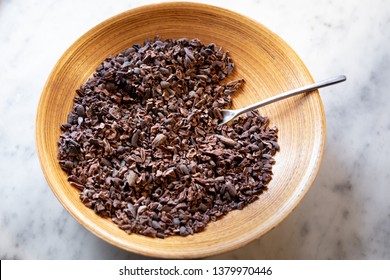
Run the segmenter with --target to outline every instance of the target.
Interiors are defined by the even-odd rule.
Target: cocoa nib
[[[234,80],[225,84],[221,81],[233,71],[234,65],[229,53],[214,44],[204,44],[198,39],[162,40],[158,37],[141,44],[136,44],[116,55],[105,59],[97,68],[94,74],[77,90],[74,105],[61,129],[62,133],[58,141],[58,160],[61,167],[66,173],[71,186],[80,190],[80,200],[99,215],[110,218],[124,231],[152,237],[163,238],[173,235],[186,236],[203,231],[210,221],[215,221],[232,210],[241,209],[255,200],[265,190],[272,177],[272,167],[275,162],[273,157],[280,148],[277,142],[277,128],[269,128],[269,120],[254,111],[233,121],[230,125],[217,126],[222,117],[220,109],[231,106],[232,95],[245,83],[242,79]]]

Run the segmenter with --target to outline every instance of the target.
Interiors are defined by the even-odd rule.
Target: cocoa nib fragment
[[[233,146],[237,145],[237,142],[230,138],[222,136],[223,135],[217,135],[218,139],[226,146],[231,147],[235,147]]]
[[[162,145],[166,142],[167,138],[166,136],[162,134],[160,134],[156,135],[156,136],[152,142],[151,146],[154,148]]]
[[[217,126],[222,117],[220,109],[231,106],[232,95],[244,84],[242,79],[234,80],[224,84],[220,82],[233,71],[234,65],[228,52],[213,44],[204,45],[199,39],[162,40],[157,37],[142,44],[137,44],[112,57],[108,57],[97,68],[95,73],[77,90],[74,105],[61,129],[62,133],[58,141],[58,162],[67,175],[70,185],[80,191],[80,200],[99,215],[110,218],[121,229],[130,234],[135,233],[154,238],[165,238],[172,235],[186,236],[203,231],[210,221],[215,221],[232,210],[241,209],[255,200],[265,190],[272,177],[272,167],[275,162],[273,157],[280,149],[277,139],[277,128],[269,128],[269,120],[255,111],[235,120],[229,125]]]

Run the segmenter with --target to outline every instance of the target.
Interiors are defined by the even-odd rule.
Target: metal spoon
[[[225,124],[236,117],[242,114],[247,112],[280,100],[297,95],[298,94],[314,90],[323,87],[329,86],[346,80],[346,76],[342,75],[339,75],[313,84],[302,87],[297,89],[291,90],[281,94],[264,100],[248,106],[240,109],[232,110],[220,110],[223,118],[219,125]]]

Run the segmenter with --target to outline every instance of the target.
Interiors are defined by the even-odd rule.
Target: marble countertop
[[[321,90],[327,121],[327,137],[323,162],[313,186],[301,203],[285,221],[263,237],[235,251],[211,257],[221,259],[390,259],[390,113],[390,1],[378,0],[311,1],[307,0],[283,1],[229,1],[200,1],[227,8],[248,16],[263,24],[283,38],[300,56],[316,81],[340,73],[349,77],[346,83]],[[61,55],[78,37],[103,20],[125,10],[145,4],[163,1],[106,1],[102,0],[70,1],[30,0],[22,1],[0,0],[0,181],[0,259],[138,259],[146,257],[126,252],[109,244],[92,234],[71,217],[55,197],[45,180],[37,157],[34,134],[36,110],[41,91],[52,68]]]

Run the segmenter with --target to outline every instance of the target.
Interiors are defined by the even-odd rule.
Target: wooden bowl
[[[269,185],[269,190],[262,194],[258,200],[242,210],[233,211],[218,221],[210,223],[203,232],[185,237],[175,236],[164,239],[151,238],[136,234],[128,235],[117,227],[111,220],[102,218],[97,215],[80,201],[78,191],[68,183],[66,174],[61,170],[56,157],[61,124],[66,122],[67,115],[71,108],[76,89],[86,81],[104,59],[148,38],[154,38],[156,34],[164,38],[199,38],[205,43],[215,43],[229,51],[236,67],[229,79],[244,78],[246,82],[243,87],[233,98],[233,107],[241,107],[291,89],[305,85],[313,82],[309,72],[295,52],[280,38],[262,25],[246,17],[224,9],[206,5],[184,2],[149,5],[127,11],[111,18],[96,26],[80,38],[64,53],[50,74],[41,96],[37,114],[36,138],[39,157],[46,178],[55,195],[73,217],[94,234],[112,244],[128,251],[155,257],[168,258],[198,258],[226,252],[240,247],[258,238],[276,226],[295,208],[310,187],[318,171],[324,150],[325,134],[325,120],[323,107],[318,93],[305,94],[264,107],[259,111],[270,118],[271,126],[279,127],[279,142],[281,149],[275,158],[276,162],[273,168],[274,176]]]

